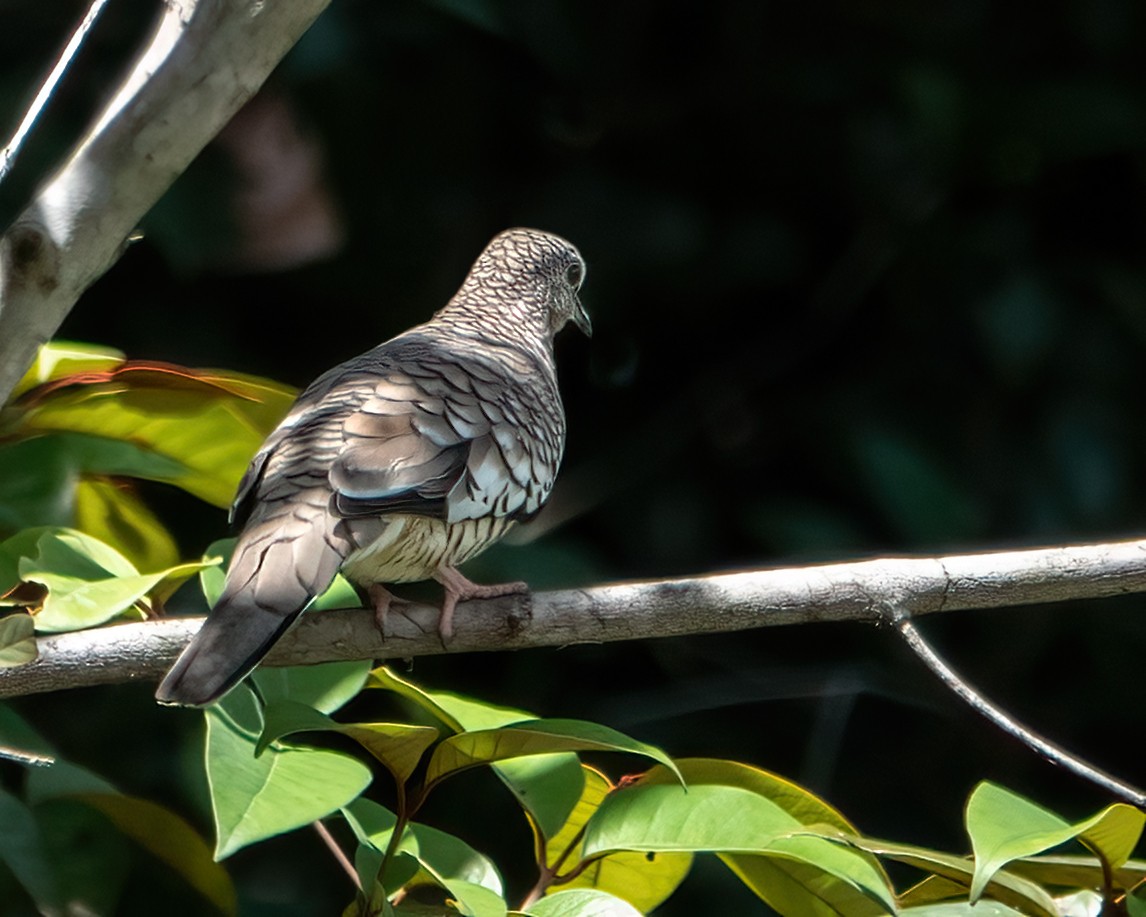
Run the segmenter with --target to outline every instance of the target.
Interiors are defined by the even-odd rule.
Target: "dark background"
[[[1076,0],[1031,6],[969,1],[828,3],[336,0],[273,77],[260,101],[279,114],[269,147],[309,162],[311,180],[295,183],[281,159],[256,160],[269,135],[240,126],[204,153],[143,224],[144,237],[79,303],[60,335],[119,347],[131,357],[257,372],[300,386],[325,369],[426,318],[448,298],[487,239],[511,224],[552,229],[577,243],[590,266],[583,294],[597,332],[590,343],[569,332],[557,346],[571,435],[545,536],[524,546],[499,546],[467,569],[474,579],[527,578],[537,589],[818,561],[1133,537],[1144,510],[1143,348],[1146,343],[1146,74],[1141,63],[1146,10],[1137,0]],[[417,660],[415,679],[548,715],[596,719],[681,755],[728,756],[785,774],[822,794],[869,834],[962,851],[961,804],[978,779],[996,779],[1073,818],[1109,801],[985,725],[942,690],[889,631],[839,624],[624,644]],[[957,614],[921,624],[955,666],[1018,717],[1124,778],[1141,781],[1138,659],[1146,629],[1138,597],[1094,603]],[[70,755],[131,791],[171,805],[209,832],[193,769],[198,718],[154,709],[147,684],[26,699],[16,706]],[[35,144],[0,195],[9,214],[111,86],[154,10],[141,0],[115,1]],[[262,844],[230,860],[249,914],[338,913],[350,888],[310,832]],[[9,134],[85,4],[0,1],[0,129]],[[496,782],[475,775],[426,815],[497,856],[514,890],[528,883],[528,834]],[[701,863],[663,914],[763,912],[716,863]],[[293,255],[284,218],[260,216],[243,195],[261,181],[327,215],[298,223],[328,254],[315,261]],[[158,488],[151,495],[191,557],[225,531],[224,513]],[[132,860],[119,913],[145,913],[163,867]],[[640,763],[602,758],[614,778]]]

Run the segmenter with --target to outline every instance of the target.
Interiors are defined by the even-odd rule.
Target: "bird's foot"
[[[473,583],[455,568],[448,566],[440,566],[433,576],[444,588],[445,594],[440,613],[438,630],[443,647],[453,635],[453,617],[457,603],[474,599],[486,599],[527,592],[529,587],[522,581],[498,584],[481,585]]]
[[[367,594],[372,605],[374,613],[374,624],[384,641],[386,637],[385,625],[388,612],[393,601],[393,596],[386,588],[379,584],[372,584],[367,589]]]

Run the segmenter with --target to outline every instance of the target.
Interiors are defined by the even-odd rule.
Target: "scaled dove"
[[[381,622],[391,597],[383,585],[435,578],[446,590],[438,630],[448,640],[457,602],[524,591],[524,583],[475,586],[455,568],[501,538],[517,522],[535,515],[550,495],[564,447],[565,419],[556,380],[553,337],[569,320],[590,335],[590,320],[577,296],[586,268],[577,248],[558,236],[531,229],[511,229],[496,236],[477,259],[457,293],[432,319],[325,373],[309,386],[255,456],[240,483],[231,519],[245,519],[219,602],[157,689],[159,702],[199,706],[215,701],[251,671],[315,597],[325,590],[339,571],[369,594]]]

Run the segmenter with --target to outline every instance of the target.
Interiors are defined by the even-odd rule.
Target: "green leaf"
[[[447,738],[435,749],[428,768],[426,782],[430,785],[450,775],[471,767],[517,757],[568,751],[609,751],[630,753],[653,759],[679,776],[676,766],[666,754],[658,748],[636,740],[606,726],[586,721],[566,719],[533,719],[498,728],[466,732]]]
[[[642,911],[638,910],[625,900],[602,891],[591,889],[568,889],[546,896],[529,907],[526,913],[532,917],[641,917]]]
[[[605,800],[588,824],[583,840],[583,853],[587,857],[619,850],[695,852],[738,851],[754,853],[764,850],[770,842],[802,826],[779,806],[764,797],[738,787],[711,785],[685,788],[674,784],[638,784],[617,789]]]
[[[560,888],[591,888],[606,892],[624,899],[641,912],[651,911],[671,895],[689,872],[693,858],[690,853],[648,853],[632,851],[620,851],[596,860],[571,880],[562,884]],[[603,801],[614,788],[607,778],[594,768],[582,764],[585,780],[582,795],[563,826],[544,845],[547,867],[556,868],[561,860],[561,871],[568,871],[581,861],[581,837],[584,827]]]
[[[1072,855],[1059,854],[1032,857],[1014,861],[1007,866],[1008,871],[1044,885],[1081,888],[1102,888],[1106,881],[1106,873],[1100,860],[1088,855]],[[1146,861],[1130,860],[1110,873],[1111,883],[1115,889],[1126,890],[1146,881]]]
[[[910,917],[1023,917],[1023,912],[996,901],[985,900],[973,905],[966,901],[936,903],[900,909],[897,915],[910,915]]]
[[[294,733],[316,731],[332,731],[348,736],[357,742],[389,770],[399,784],[404,784],[416,768],[424,753],[441,735],[436,727],[394,723],[367,723],[343,724],[310,707],[289,701],[269,703],[264,712],[264,728],[256,748],[256,754],[262,754],[270,743]]]
[[[50,529],[37,538],[35,555],[22,557],[17,564],[22,581],[38,583],[49,590],[42,607],[34,615],[36,629],[44,633],[82,629],[100,624],[124,612],[163,583],[172,588],[201,569],[202,563],[191,563],[148,574],[139,574],[131,563],[111,546],[82,533],[64,529]]]
[[[370,666],[370,660],[354,660],[307,666],[280,667],[255,669],[254,678],[264,702],[269,706],[280,701],[287,701],[308,706],[324,713],[334,712],[358,694],[366,679]]]
[[[582,849],[585,857],[621,850],[696,852],[742,855],[725,860],[752,890],[774,906],[791,913],[829,913],[831,908],[846,907],[856,913],[877,913],[870,901],[889,911],[895,908],[886,875],[865,856],[815,834],[777,802],[743,787],[714,784],[689,784],[687,791],[673,781],[667,772],[655,770],[636,784],[616,791],[607,798],[587,825]]]
[[[362,606],[362,601],[354,587],[342,575],[336,575],[330,586],[308,606],[308,612],[332,609],[357,608]]]
[[[864,837],[845,837],[839,836],[838,840],[883,858],[907,864],[968,888],[972,880],[974,865],[970,859],[911,845]],[[1002,869],[991,878],[985,892],[997,900],[1035,917],[1058,917],[1058,911],[1053,900],[1041,885]],[[826,832],[825,837],[835,837],[834,833]]]
[[[227,507],[253,454],[289,408],[296,394],[293,389],[265,379],[234,373],[190,369],[161,364],[125,363],[102,374],[91,374],[68,385],[65,380],[34,392],[20,404],[24,411],[18,431],[23,436],[55,432],[70,432],[130,443],[144,453],[179,464],[173,471],[139,476],[174,484],[216,506]]]
[[[38,652],[34,634],[35,626],[32,616],[21,611],[0,618],[0,668],[20,666],[33,661],[37,658]]]
[[[502,880],[493,862],[456,837],[426,825],[411,823],[407,827],[396,851],[414,859],[425,874],[420,878],[405,871],[395,875],[393,869],[387,875],[388,890],[391,894],[406,883],[429,880],[451,892],[472,914],[506,914]],[[342,810],[359,841],[381,852],[389,844],[396,821],[394,814],[370,800],[357,799]]]
[[[966,808],[966,828],[971,839],[975,860],[975,868],[970,890],[970,901],[977,901],[986,885],[996,871],[1011,861],[1038,854],[1073,839],[1082,841],[1113,870],[1125,863],[1141,835],[1146,815],[1126,804],[1114,804],[1091,818],[1072,825],[1053,813],[998,785],[985,781],[978,785],[969,797]]]
[[[371,782],[370,769],[353,757],[332,751],[299,747],[271,748],[256,759],[254,752],[263,723],[252,691],[242,684],[217,704],[206,710],[207,724],[206,768],[217,834],[215,857],[219,861],[251,843],[304,826],[348,804]]]
[[[869,878],[876,888],[873,872],[881,875],[887,894],[891,894],[891,883],[875,857],[857,852],[864,865],[840,858],[839,851],[814,845],[809,849],[802,839],[774,844],[773,854],[767,857],[722,853],[719,858],[750,888],[781,913],[831,914],[842,913],[857,915],[883,913],[886,897],[871,894],[871,888],[864,884]],[[838,811],[804,788],[782,777],[752,766],[731,761],[712,759],[687,759],[678,763],[688,786],[713,784],[739,787],[761,795],[777,805],[800,824],[808,826],[825,826],[851,835],[856,830]],[[668,776],[653,771],[643,779],[652,782],[668,782]],[[800,855],[784,856],[779,853],[785,843],[799,848]],[[847,878],[847,871],[855,867],[860,885]],[[818,862],[821,857],[826,860],[824,869]],[[836,875],[843,868],[845,875]]]
[[[50,532],[65,533],[71,530],[59,527],[40,526],[22,530],[0,543],[0,598],[20,584],[19,566],[21,559],[32,556],[36,553],[36,545],[42,535]]]
[[[237,538],[229,537],[211,543],[204,552],[202,557],[203,561],[219,561],[210,566],[206,566],[199,573],[200,585],[207,604],[212,607],[216,604],[223,591],[226,572]]]
[[[500,762],[493,765],[494,771],[547,837],[559,831],[580,796],[583,782],[580,760],[575,754],[560,753]],[[454,732],[494,728],[532,718],[532,714],[522,710],[484,703],[448,692],[428,691],[396,675],[384,666],[371,671],[366,687],[389,690],[410,701]]]
[[[54,340],[41,345],[33,363],[13,390],[10,400],[14,400],[25,392],[39,385],[81,373],[103,372],[115,368],[124,362],[126,356],[119,350],[98,345],[60,340]]]
[[[0,862],[4,863],[36,904],[41,913],[52,914],[62,913],[61,898],[50,859],[45,848],[39,825],[32,811],[15,797],[0,788],[0,843]]]

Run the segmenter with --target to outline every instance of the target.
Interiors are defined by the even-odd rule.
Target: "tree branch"
[[[0,240],[0,404],[5,401],[35,355],[36,348],[51,337],[83,291],[119,258],[126,240],[139,221],[205,145],[258,88],[330,0],[296,0],[273,4],[260,0],[169,0],[150,43],[79,146]]]
[[[1019,722],[1002,709],[988,700],[975,688],[955,672],[934,650],[915,626],[912,618],[893,608],[888,610],[889,621],[895,626],[909,647],[943,684],[983,717],[1051,762],[1096,785],[1112,795],[1140,808],[1146,808],[1146,792],[1115,777],[1081,759]]]
[[[1146,591],[1146,541],[938,557],[892,558],[796,568],[752,571],[673,580],[620,584],[464,603],[457,618],[457,633],[444,649],[437,634],[437,608],[396,602],[388,616],[385,642],[375,628],[371,610],[355,609],[308,614],[274,649],[265,664],[282,666],[343,660],[502,650],[732,631],[761,627],[832,621],[886,621],[889,606],[913,617],[937,612],[1045,603]],[[0,698],[92,685],[158,679],[199,625],[199,619],[166,619],[38,638],[39,659],[21,667],[0,669]]]

